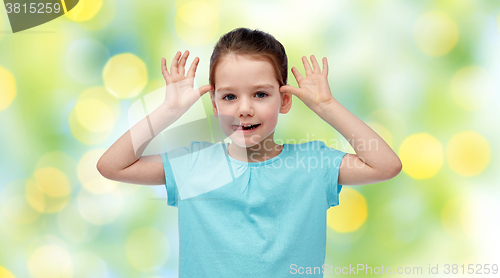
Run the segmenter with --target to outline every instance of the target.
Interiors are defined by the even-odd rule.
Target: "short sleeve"
[[[230,165],[226,158],[224,149],[222,144],[215,144],[203,141],[192,141],[188,147],[183,147],[174,149],[160,155],[163,162],[166,184],[168,205],[178,207],[178,203],[183,200],[199,196],[227,184],[233,180]]]
[[[200,142],[194,141],[189,143],[189,147],[182,147],[171,150],[165,153],[160,154],[162,161],[165,175],[167,196],[167,201],[168,205],[176,207],[178,206],[179,196],[179,191],[178,184],[181,184],[183,179],[189,174],[190,170],[193,166],[193,156],[195,156],[200,149]]]
[[[167,193],[167,201],[168,205],[177,207],[178,197],[178,192],[177,187],[173,173],[167,153],[161,153],[160,155],[162,160],[166,182],[165,185]]]
[[[339,169],[341,162],[343,158],[347,153],[341,151],[333,148],[327,147],[325,143],[320,141],[315,141],[317,145],[319,152],[319,156],[318,158],[321,163],[321,167],[324,172],[325,182],[325,188],[327,196],[327,208],[339,205],[339,194],[342,188],[342,185],[338,184],[339,173]]]

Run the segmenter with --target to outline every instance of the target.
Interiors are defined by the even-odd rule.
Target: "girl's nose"
[[[246,100],[244,99],[242,100],[241,100],[239,105],[238,114],[240,117],[243,116],[253,116],[254,112],[253,106],[250,100]]]

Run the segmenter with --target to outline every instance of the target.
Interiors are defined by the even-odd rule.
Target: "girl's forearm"
[[[124,134],[103,154],[98,163],[99,170],[110,175],[128,167],[134,163],[139,159],[150,142],[162,131],[180,118],[181,114],[178,110],[170,108],[162,104],[148,115],[137,123]]]
[[[366,164],[372,168],[383,171],[386,169],[400,165],[401,163],[398,157],[390,147],[380,136],[361,120],[354,115],[338,102],[334,99],[327,104],[317,108],[315,112],[324,120],[339,132],[349,143],[353,148],[359,158]]]

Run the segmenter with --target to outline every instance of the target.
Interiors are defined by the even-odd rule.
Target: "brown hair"
[[[209,79],[209,83],[215,87],[215,71],[217,64],[221,61],[223,57],[231,53],[244,55],[248,55],[252,58],[258,60],[268,60],[273,66],[280,87],[286,84],[287,80],[287,69],[288,65],[286,53],[283,45],[270,34],[259,30],[253,30],[246,28],[237,28],[220,37],[219,41],[216,44],[210,59]]]

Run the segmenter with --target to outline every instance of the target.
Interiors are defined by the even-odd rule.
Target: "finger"
[[[181,53],[179,50],[174,57],[172,61],[171,67],[170,68],[170,72],[173,76],[173,74],[178,74],[178,63]]]
[[[328,66],[327,59],[325,56],[323,59],[323,73],[326,77],[328,74]]]
[[[185,67],[187,59],[189,55],[189,51],[187,50],[186,50],[180,60],[180,61],[178,69],[180,74],[185,75]]]
[[[311,55],[311,59],[313,67],[313,73],[321,73],[321,70],[314,55]]]
[[[200,87],[197,89],[200,95],[200,97],[206,93],[212,90],[214,90],[214,87],[211,85],[205,85],[201,87]]]
[[[291,94],[296,96],[300,98],[302,98],[303,93],[301,89],[299,88],[288,85],[285,85],[279,88],[280,93],[281,92],[284,92],[291,93]]]
[[[303,56],[302,59],[304,66],[306,74],[307,77],[309,75],[312,74],[312,70],[310,65],[309,62],[305,56]]]
[[[188,79],[189,77],[193,77],[195,76],[195,72],[196,72],[199,61],[199,58],[197,57],[196,56],[192,63],[188,71],[187,75]]]
[[[168,84],[170,81],[170,75],[168,71],[167,72],[166,63],[166,59],[162,57],[161,62],[162,73],[164,77],[165,81],[167,81]]]
[[[170,75],[166,67],[166,59],[162,57],[161,61],[161,65],[162,73],[165,75],[163,76],[167,75]]]
[[[298,70],[294,67],[293,66],[291,70],[294,76],[298,83],[303,79],[303,77]]]

